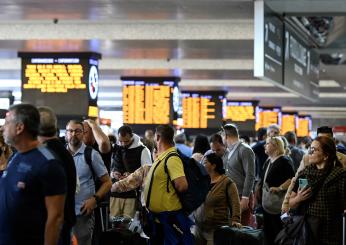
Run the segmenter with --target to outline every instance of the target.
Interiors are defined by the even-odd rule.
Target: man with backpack
[[[151,245],[174,244],[193,244],[193,238],[190,229],[192,224],[187,215],[183,210],[182,204],[179,198],[181,194],[188,190],[188,183],[185,175],[183,162],[180,157],[176,155],[177,153],[173,139],[174,137],[174,132],[173,128],[167,125],[161,125],[156,128],[155,137],[155,142],[157,146],[158,156],[150,170],[147,176],[144,193],[146,203],[146,207],[149,212],[148,216],[149,224],[151,228],[150,237]]]
[[[79,245],[91,245],[94,226],[94,218],[93,211],[99,202],[106,194],[110,189],[112,184],[106,168],[99,153],[91,148],[91,162],[89,166],[85,156],[89,149],[83,142],[84,127],[82,122],[71,120],[66,127],[66,134],[67,148],[72,155],[74,160],[78,177],[80,181],[80,192],[75,197],[75,210],[77,217],[76,224],[73,228],[73,232],[77,239]],[[95,179],[99,179],[101,183],[99,188],[95,191]]]

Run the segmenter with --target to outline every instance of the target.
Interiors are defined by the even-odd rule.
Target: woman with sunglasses
[[[314,244],[333,245],[341,244],[342,232],[342,220],[341,216],[346,208],[346,171],[342,166],[337,157],[335,142],[330,137],[320,136],[313,141],[309,150],[309,164],[303,171],[299,173],[298,177],[289,200],[289,205],[290,209],[295,209],[298,214],[305,214],[309,216],[317,217],[319,225],[315,231],[317,231]],[[301,186],[304,181],[306,186]],[[299,187],[299,181],[301,184]]]

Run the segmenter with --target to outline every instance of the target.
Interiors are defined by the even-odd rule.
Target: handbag
[[[270,214],[275,214],[273,215],[280,214],[281,212],[282,205],[285,195],[285,191],[273,192],[271,192],[269,187],[267,183],[266,184],[266,179],[270,168],[271,168],[272,163],[270,162],[266,170],[263,182],[262,193],[262,206],[264,210]]]
[[[284,228],[280,231],[275,239],[275,244],[282,245],[319,245],[317,237],[321,223],[319,218],[315,216],[303,215],[291,215],[284,225]]]
[[[276,192],[271,192],[269,187],[267,183],[264,182],[262,190],[262,206],[265,211],[271,214],[277,214],[281,213],[281,209],[283,201],[285,196],[285,192],[284,191]]]

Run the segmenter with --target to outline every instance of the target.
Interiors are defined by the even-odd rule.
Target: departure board
[[[257,101],[228,101],[224,100],[223,107],[223,119],[225,123],[233,123],[237,125],[238,129],[242,134],[247,134],[245,135],[251,136],[254,134],[255,130],[255,125],[256,121],[255,114],[255,109],[258,103]]]
[[[102,55],[90,52],[66,53],[61,52],[57,53],[35,53],[19,52],[18,56],[22,58],[22,101],[33,104],[37,106],[48,106],[52,108],[58,116],[65,116],[98,117],[97,101],[98,91],[98,62]]]
[[[262,127],[267,127],[272,124],[280,124],[281,120],[281,109],[279,108],[270,108],[256,107],[256,130],[257,130]]]
[[[298,118],[297,129],[296,131],[297,137],[302,137],[309,136],[312,126],[312,121],[310,116],[303,116],[305,117],[299,116]]]
[[[185,91],[181,94],[182,100],[182,115],[183,123],[182,127],[186,129],[194,129],[219,128],[222,124],[222,102],[224,98],[224,92],[201,92]]]
[[[281,126],[281,133],[284,134],[289,131],[295,132],[297,123],[298,123],[297,115],[294,113],[282,113]]]
[[[173,123],[179,102],[178,78],[152,77],[122,77],[123,93],[123,118],[124,124],[131,125],[148,125],[171,124]]]

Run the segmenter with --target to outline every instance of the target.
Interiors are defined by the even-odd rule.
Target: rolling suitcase
[[[214,245],[263,245],[264,236],[263,235],[263,231],[260,229],[253,229],[252,227],[248,227],[236,228],[227,226],[223,226],[214,231]]]

